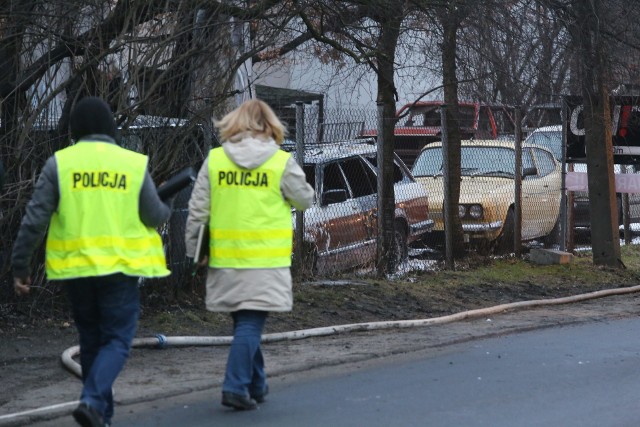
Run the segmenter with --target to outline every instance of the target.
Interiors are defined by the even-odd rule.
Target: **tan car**
[[[472,244],[496,244],[504,250],[511,250],[513,246],[515,184],[515,150],[513,141],[486,140],[482,141],[462,141],[461,152],[461,175],[459,211],[464,234]],[[561,193],[561,166],[549,150],[530,144],[523,144],[522,155],[522,241],[547,237],[558,229]],[[429,216],[435,220],[434,232],[444,232],[443,209],[443,163],[442,142],[435,142],[423,148],[413,167],[412,172],[417,181],[424,185],[429,195]]]

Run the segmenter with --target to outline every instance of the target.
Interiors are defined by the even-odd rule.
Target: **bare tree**
[[[579,68],[584,106],[585,137],[590,201],[591,231],[594,263],[616,267],[621,266],[619,236],[615,196],[615,184],[613,178],[613,159],[611,129],[611,116],[609,106],[608,68],[609,59],[606,54],[601,31],[601,22],[606,22],[602,9],[603,3],[599,0],[593,0],[589,2],[576,2],[570,5],[568,9],[576,19],[574,24],[569,26],[579,55]]]
[[[69,144],[68,115],[72,105],[80,98],[87,95],[101,96],[109,101],[124,132],[143,114],[188,119],[188,125],[155,141],[147,141],[142,150],[150,156],[153,177],[159,182],[182,167],[203,160],[207,150],[197,149],[187,135],[192,127],[209,126],[212,115],[225,113],[231,106],[228,101],[243,90],[236,85],[237,71],[268,45],[290,16],[284,2],[277,0],[263,0],[238,5],[224,1],[186,0],[171,2],[163,0],[130,0],[90,1],[63,0],[47,1],[0,2],[0,94],[1,100],[0,153],[7,168],[7,183],[4,194],[0,195],[0,208],[3,214],[0,220],[0,250],[5,256],[0,272],[6,280],[8,256],[21,215],[39,171],[48,156]],[[249,43],[249,25],[256,20],[264,20],[262,42]]]
[[[471,5],[467,0],[458,0],[449,2],[444,6],[436,11],[442,30],[442,66],[444,101],[447,106],[447,153],[449,161],[450,172],[449,185],[449,200],[444,202],[449,204],[447,211],[449,215],[447,222],[453,228],[452,251],[454,255],[460,256],[464,249],[461,220],[458,215],[458,204],[460,195],[461,153],[461,136],[458,118],[458,89],[457,62],[458,32],[463,21],[468,16]]]
[[[613,164],[611,115],[609,97],[613,88],[633,76],[634,65],[638,63],[638,12],[636,8],[629,8],[629,3],[619,0],[538,0],[559,16],[571,37],[571,49],[575,52],[577,66],[574,79],[580,86],[584,106],[585,140],[587,157],[590,213],[592,220],[591,229],[594,263],[614,267],[621,267],[619,235],[613,175]],[[631,73],[624,68],[631,68]]]
[[[559,101],[559,97],[567,87],[572,61],[568,47],[569,35],[564,23],[547,7],[533,0],[522,0],[509,2],[482,1],[474,7],[473,19],[467,20],[460,32],[460,78],[469,82],[460,85],[463,99],[471,99],[484,102],[511,105],[528,106]]]
[[[394,224],[395,200],[393,184],[393,167],[395,112],[395,105],[397,94],[394,78],[396,50],[406,12],[405,3],[386,0],[379,0],[370,2],[352,1],[296,1],[298,15],[304,25],[304,29],[285,43],[273,49],[271,56],[279,56],[298,48],[311,40],[338,54],[333,57],[338,58],[343,55],[351,58],[358,64],[366,65],[377,74],[377,100],[383,111],[382,149],[384,161],[379,165],[382,180],[379,182],[377,260],[377,275],[382,276],[389,272],[394,238]],[[258,57],[255,61],[260,61],[264,58]]]

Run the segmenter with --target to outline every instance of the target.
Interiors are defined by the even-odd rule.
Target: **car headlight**
[[[466,214],[466,207],[463,205],[458,205],[458,213],[460,218],[463,218]]]
[[[475,204],[476,205],[471,205],[469,208],[469,215],[474,219],[478,219],[482,217],[483,215],[483,209],[481,205]]]

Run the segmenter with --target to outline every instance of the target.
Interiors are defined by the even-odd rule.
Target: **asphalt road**
[[[494,338],[482,339],[401,355],[282,376],[271,380],[271,393],[257,411],[235,412],[219,405],[220,389],[214,389],[118,408],[114,426],[156,427],[171,426],[305,426],[367,427],[386,426],[458,426],[525,427],[529,426],[596,427],[634,427],[640,425],[640,337],[640,318],[606,320],[531,331]],[[68,418],[33,424],[40,427],[75,425]]]

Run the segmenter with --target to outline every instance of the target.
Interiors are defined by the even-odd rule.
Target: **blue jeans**
[[[83,386],[80,401],[89,405],[101,413],[106,423],[111,421],[114,410],[113,405],[112,386],[125,364],[130,352],[132,341],[136,333],[140,309],[137,278],[118,274],[107,276],[76,279],[66,281],[68,296],[72,306],[74,319],[79,335],[80,352]]]
[[[222,389],[223,392],[230,392],[246,396],[246,395],[255,396],[264,394],[266,387],[266,378],[264,370],[264,361],[260,346],[262,331],[264,327],[268,312],[251,310],[241,310],[232,313],[234,324],[234,334],[228,357],[225,376]]]

